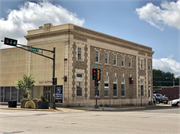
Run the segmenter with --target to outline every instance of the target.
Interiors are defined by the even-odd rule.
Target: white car
[[[172,100],[171,103],[172,106],[180,106],[180,98],[178,99]]]

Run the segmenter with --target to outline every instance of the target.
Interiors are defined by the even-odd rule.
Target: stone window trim
[[[125,86],[126,81],[125,83],[125,78],[123,76],[121,79],[121,97],[126,97],[125,95],[126,87],[125,89],[126,84]],[[124,85],[124,95],[122,95],[122,85]]]
[[[76,97],[76,99],[84,98],[84,94],[85,92],[84,91],[85,87],[84,82],[85,84],[85,78],[84,80],[85,76],[84,70],[80,69],[76,69],[75,72],[75,80],[74,78],[75,84],[75,93],[74,93]],[[77,74],[82,74],[82,96],[77,96],[77,85],[76,87],[77,81]]]
[[[76,43],[77,48],[76,49],[76,60],[79,61],[84,61],[84,51],[85,53],[84,48],[85,46],[81,44]],[[78,59],[78,48],[81,48],[81,59]]]
[[[121,67],[124,67],[125,69],[125,56],[122,55],[121,58]]]
[[[105,52],[105,65],[109,65],[109,53],[107,52]],[[107,64],[106,62],[106,58],[107,58]],[[107,56],[107,57],[106,57],[106,56]]]
[[[98,50],[96,50],[95,55],[95,63],[100,63],[100,51]],[[99,60],[96,60],[97,54],[98,51],[98,58],[97,59]]]
[[[140,70],[144,70],[144,58],[140,58]]]
[[[117,66],[117,54],[114,54],[113,59],[113,66]]]

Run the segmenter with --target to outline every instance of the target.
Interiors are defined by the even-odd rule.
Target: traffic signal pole
[[[52,108],[55,109],[56,109],[55,102],[55,86],[53,81],[52,84],[51,96]],[[54,81],[55,73],[55,46],[53,49],[53,79]],[[53,96],[53,94],[54,94],[54,95]]]

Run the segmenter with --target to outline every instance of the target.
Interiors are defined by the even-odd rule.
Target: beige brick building
[[[25,37],[28,41],[28,46],[32,46],[38,48],[53,50],[54,46],[56,49],[56,53],[55,76],[57,77],[57,81],[56,93],[62,94],[56,100],[56,105],[71,106],[95,106],[95,93],[94,82],[92,79],[92,70],[93,66],[99,65],[101,72],[101,79],[98,88],[98,105],[134,105],[147,104],[152,101],[152,56],[153,52],[151,47],[149,47],[125,40],[85,28],[71,24],[67,24],[55,26],[49,23],[38,29],[28,31],[28,33]],[[47,99],[51,100],[51,96],[50,91],[52,87],[52,68],[53,64],[52,60],[40,56],[17,48],[1,49],[1,62],[0,71],[1,77],[0,82],[1,90],[0,94],[1,98],[1,103],[7,103],[8,100],[16,100],[19,102],[22,97],[22,92],[15,90],[15,81],[22,79],[23,74],[27,74],[30,70],[35,77],[36,82],[31,94],[31,97],[38,98],[42,95],[46,95]],[[39,53],[52,57],[51,53],[39,50]],[[63,77],[67,77],[67,81],[64,81]]]

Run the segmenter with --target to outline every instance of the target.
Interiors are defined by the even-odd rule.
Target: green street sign
[[[35,52],[39,52],[39,48],[31,47],[30,46],[30,51]]]
[[[102,67],[99,65],[95,65],[94,64],[93,69],[100,68]]]

